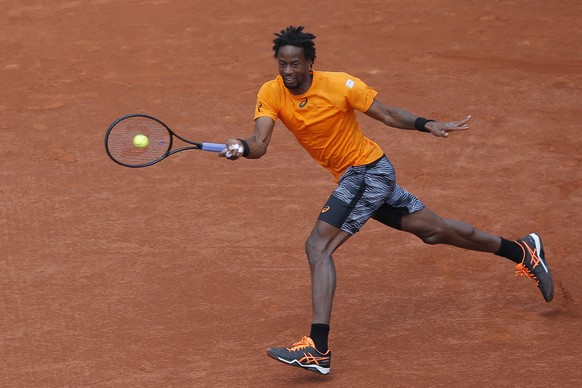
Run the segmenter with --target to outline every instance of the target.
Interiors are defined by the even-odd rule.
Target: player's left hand
[[[465,130],[470,128],[467,124],[471,117],[469,114],[465,119],[459,121],[453,122],[430,122],[426,123],[425,128],[435,136],[440,137],[448,137],[449,133],[452,132]]]

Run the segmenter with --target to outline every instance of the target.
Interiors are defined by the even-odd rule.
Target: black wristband
[[[427,119],[423,117],[417,117],[414,123],[415,129],[422,132],[429,132],[425,127],[425,125],[429,122],[433,122],[435,121],[431,119]]]
[[[247,157],[249,155],[250,151],[248,144],[245,140],[241,139],[236,139],[238,140],[242,143],[243,147],[243,152],[242,156],[245,157]]]

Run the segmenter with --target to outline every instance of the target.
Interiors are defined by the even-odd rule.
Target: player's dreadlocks
[[[285,29],[280,31],[280,33],[273,34],[278,37],[273,40],[274,46],[273,45],[274,57],[277,58],[279,49],[284,46],[290,46],[301,47],[304,51],[305,59],[314,63],[316,57],[314,40],[315,36],[314,34],[303,32],[304,26],[293,27],[295,26],[290,26]]]

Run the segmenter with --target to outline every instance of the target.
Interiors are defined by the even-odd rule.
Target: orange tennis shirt
[[[266,115],[274,120],[280,119],[294,135],[298,141],[317,162],[331,172],[337,180],[351,166],[368,164],[380,158],[383,154],[382,149],[374,142],[364,136],[357,120],[355,110],[366,112],[372,104],[377,92],[368,86],[363,81],[346,73],[314,71],[311,88],[303,95],[294,95],[286,88],[280,75],[275,79],[264,83],[258,94],[255,110],[255,119]]]

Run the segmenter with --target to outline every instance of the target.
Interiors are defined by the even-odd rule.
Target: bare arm
[[[366,115],[383,123],[388,126],[404,129],[415,129],[415,122],[418,117],[400,108],[388,106],[375,99],[371,106],[365,113]],[[424,129],[429,132],[438,137],[447,137],[449,132],[456,131],[465,130],[469,128],[467,124],[471,117],[472,116],[467,116],[465,119],[454,122],[443,122],[431,121],[426,123]]]
[[[243,139],[248,147],[248,154],[245,158],[252,159],[258,159],[265,155],[270,141],[275,124],[274,120],[268,117],[260,117],[255,120],[255,126],[253,135],[247,139]],[[228,139],[226,146],[228,148],[219,153],[219,157],[226,157],[228,151],[232,154],[228,159],[232,160],[236,160],[243,156],[243,142],[238,139]],[[238,144],[238,149],[232,147]]]

